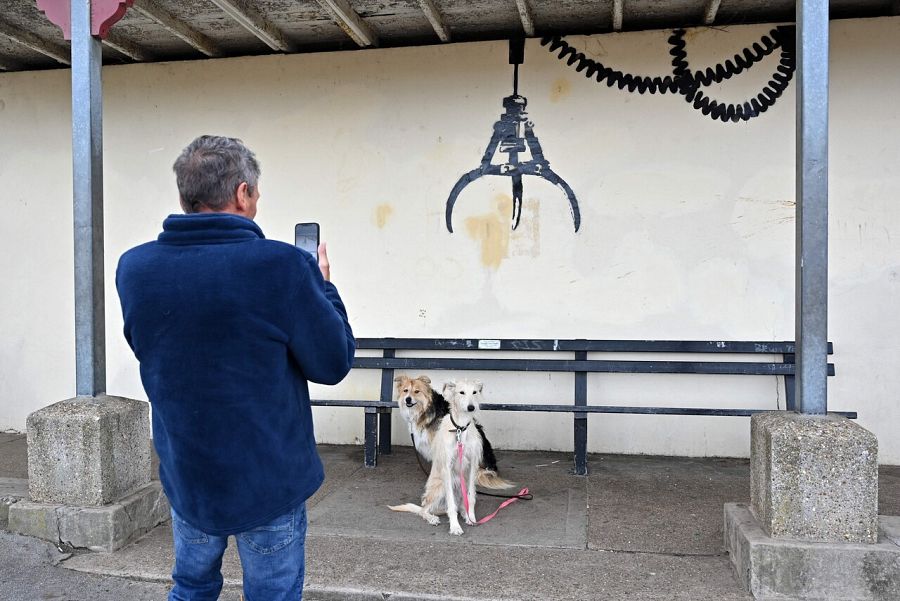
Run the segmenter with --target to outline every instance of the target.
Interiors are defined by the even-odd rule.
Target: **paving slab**
[[[26,434],[22,433],[0,433],[0,477],[15,478],[28,478],[27,452],[27,445]]]
[[[437,594],[442,599],[573,601],[623,600],[638,601],[753,601],[751,597],[740,588],[725,557],[696,557],[625,553],[537,547],[514,547],[498,545],[448,545],[440,543],[407,542],[399,546],[392,541],[337,537],[316,537],[311,539],[307,581],[311,589],[325,591],[351,588],[367,595],[359,599],[418,599]],[[336,561],[340,556],[355,557],[356,561]]]
[[[900,466],[879,466],[879,498],[878,511],[879,515],[900,516]]]
[[[588,481],[589,515],[588,542],[589,549],[640,552],[707,555],[723,554],[723,532],[722,507],[727,502],[750,502],[749,461],[740,459],[680,458],[665,457],[600,455],[592,457]]]
[[[375,538],[397,541],[417,541],[426,542],[440,539],[452,544],[491,544],[582,549],[586,547],[586,501],[585,480],[568,475],[568,466],[558,459],[558,454],[546,454],[530,452],[511,454],[501,459],[500,471],[508,478],[528,486],[534,497],[532,501],[518,501],[503,509],[492,521],[477,527],[463,525],[464,535],[460,537],[450,535],[446,516],[440,526],[432,526],[416,515],[391,511],[386,506],[410,502],[419,503],[426,477],[420,470],[410,447],[398,447],[393,454],[380,457],[378,468],[357,471],[341,485],[335,485],[310,511],[309,534]],[[498,508],[505,499],[477,495],[475,511],[478,518],[488,515]],[[490,492],[513,495],[519,488]]]
[[[318,445],[319,453],[325,468],[326,477],[322,486],[307,502],[307,511],[311,511],[320,501],[336,489],[341,487],[356,474],[366,470],[364,466],[364,447],[360,446],[340,445]]]
[[[739,588],[725,556],[697,557],[478,544],[446,544],[442,542],[398,541],[361,537],[310,535],[307,540],[306,599],[374,600],[435,599],[576,601],[607,599],[701,601],[749,601],[753,599]],[[81,554],[68,559],[63,565],[82,572],[149,581],[168,582],[172,562],[170,529],[160,526],[144,539],[113,554]],[[231,543],[222,564],[227,590],[238,590],[241,575],[240,563]]]

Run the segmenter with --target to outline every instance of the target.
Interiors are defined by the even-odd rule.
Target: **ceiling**
[[[113,26],[103,48],[104,64],[119,64],[282,53],[348,50],[500,39],[518,35],[583,34],[699,26],[723,27],[735,24],[793,22],[795,13],[794,0],[190,0],[135,0],[121,21]],[[48,21],[33,0],[0,0],[0,71],[22,71],[68,67],[70,51],[60,29]],[[831,0],[830,5],[832,19],[900,15],[900,0]]]

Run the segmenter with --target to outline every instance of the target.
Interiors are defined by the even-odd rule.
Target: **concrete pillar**
[[[27,419],[29,500],[15,503],[9,509],[9,530],[51,541],[61,546],[108,551],[114,551],[168,518],[168,503],[157,482],[150,482],[150,446],[149,405],[141,401],[103,395],[96,397],[77,397],[56,403],[31,414]]]
[[[877,543],[878,468],[876,436],[852,421],[835,415],[814,416],[774,412],[755,415],[751,420],[751,504],[753,512],[769,537],[822,542]]]
[[[751,505],[733,504],[725,505],[725,544],[739,579],[757,599],[772,599],[848,601],[900,599],[900,548],[897,530],[900,519],[877,516],[878,488],[877,438],[872,433],[853,422],[837,415],[804,415],[787,411],[755,414],[751,419]]]

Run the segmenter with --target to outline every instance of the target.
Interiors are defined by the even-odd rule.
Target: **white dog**
[[[450,413],[442,418],[432,440],[432,466],[422,499],[422,506],[409,503],[397,506],[389,506],[392,510],[416,513],[432,525],[441,523],[436,513],[447,513],[450,525],[450,534],[461,535],[463,531],[459,523],[458,514],[462,514],[467,525],[475,525],[476,483],[479,465],[483,453],[482,440],[474,424],[480,407],[479,401],[484,386],[480,381],[463,380],[445,384],[443,394],[450,406]],[[463,480],[465,484],[465,497],[463,493]]]

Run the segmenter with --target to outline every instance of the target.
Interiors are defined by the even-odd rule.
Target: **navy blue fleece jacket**
[[[307,381],[334,385],[349,373],[356,345],[342,302],[335,286],[324,280],[313,256],[286,243],[266,240],[260,228],[251,220],[224,212],[168,216],[158,239],[129,250],[120,259],[115,279],[124,315],[124,333],[139,362],[143,385],[151,403],[154,442],[160,461],[160,480],[173,507],[188,523],[212,535],[235,534],[266,523],[293,508],[317,491],[325,476],[316,448]]]

